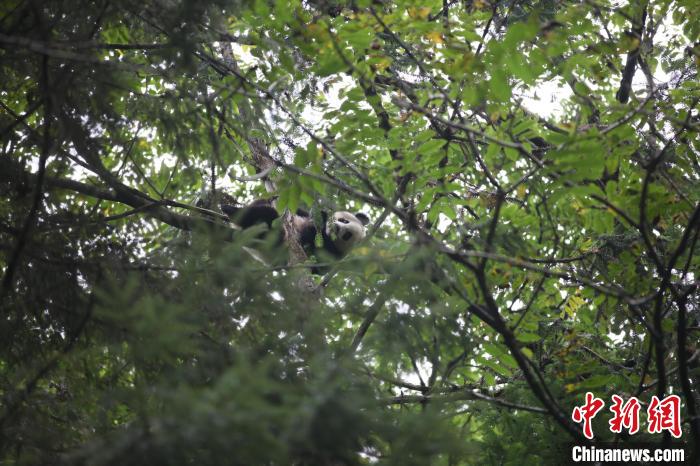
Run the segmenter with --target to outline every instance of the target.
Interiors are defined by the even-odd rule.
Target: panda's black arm
[[[299,240],[307,255],[315,255],[315,242],[317,233],[317,229],[315,225],[312,221],[309,221],[303,225],[303,227],[298,231],[299,236]]]
[[[264,223],[271,229],[273,221],[279,217],[279,215],[275,208],[269,205],[259,204],[253,204],[244,207],[240,207],[229,205],[222,205],[221,209],[234,223],[244,229],[248,228],[254,225]]]
[[[234,217],[241,208],[241,207],[236,206],[232,205],[221,205],[221,209],[224,214],[226,215],[231,219],[235,218]]]

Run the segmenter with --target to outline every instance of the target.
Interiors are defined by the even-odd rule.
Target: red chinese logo
[[[682,433],[680,425],[680,397],[677,395],[671,395],[660,401],[657,396],[653,396],[647,411],[649,423],[648,428],[649,433],[660,433],[666,429],[676,438],[680,438]]]
[[[605,403],[602,399],[596,398],[594,396],[591,392],[586,392],[586,403],[582,406],[575,407],[572,413],[572,418],[574,422],[579,423],[583,421],[583,432],[585,437],[592,440],[594,436],[593,434],[591,421],[599,411],[603,408]]]
[[[660,433],[666,430],[676,438],[680,438],[682,434],[680,412],[680,397],[676,395],[671,395],[661,400],[657,396],[653,396],[647,410],[648,420],[648,433]],[[640,429],[639,418],[641,403],[636,397],[631,397],[626,403],[619,395],[612,395],[613,404],[610,408],[614,416],[609,421],[610,432],[621,433],[623,428],[627,428],[630,434],[636,434]],[[595,397],[591,392],[587,392],[585,397],[586,401],[584,405],[575,407],[571,416],[574,422],[579,423],[583,422],[583,434],[588,439],[593,439],[592,420],[605,405],[603,400]]]
[[[613,403],[610,409],[614,414],[613,418],[609,421],[610,431],[616,433],[620,433],[623,427],[627,428],[630,434],[635,434],[639,429],[639,413],[641,404],[637,398],[632,397],[623,405],[623,399],[617,395],[612,395]]]

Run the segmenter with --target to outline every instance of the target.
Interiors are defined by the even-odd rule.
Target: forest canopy
[[[0,11],[0,464],[478,465],[562,464],[575,444],[651,442],[666,447],[678,442],[697,461],[700,442],[700,296],[698,292],[700,216],[699,106],[700,18],[692,1],[544,1],[145,0],[3,0]],[[364,212],[370,219],[364,239],[339,261],[301,246],[293,217],[303,210],[317,227],[317,252],[326,215],[335,211]],[[646,430],[646,412],[653,397],[680,396],[681,439]],[[611,396],[640,400],[642,429],[634,435],[609,431]],[[280,215],[268,226],[240,227],[221,206],[244,206],[264,198]],[[608,404],[593,421],[594,439],[588,440],[571,414],[589,391]]]

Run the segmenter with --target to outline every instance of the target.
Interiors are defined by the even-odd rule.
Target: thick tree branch
[[[163,206],[171,203],[181,207],[186,205],[165,200],[161,201],[150,199],[143,194],[137,195],[132,188],[117,185],[117,189],[104,189],[73,180],[44,176],[44,185],[49,188],[69,190],[94,198],[121,203],[143,212],[171,226],[185,230],[194,230],[199,228],[217,226],[229,232],[233,227],[222,223],[227,217],[204,209],[200,209],[190,206],[185,206],[207,215],[195,217],[179,214],[168,209]],[[38,175],[27,173],[16,163],[4,156],[0,161],[0,180],[14,184],[21,182],[33,187],[38,184]],[[208,216],[220,216],[218,222]]]
[[[537,407],[524,405],[503,400],[485,395],[475,390],[462,390],[458,392],[443,394],[421,395],[400,395],[382,400],[381,404],[392,405],[397,405],[432,402],[442,403],[466,401],[484,401],[502,406],[511,409],[527,411],[542,414],[548,414],[547,410]]]
[[[38,172],[36,178],[32,203],[29,211],[26,217],[15,247],[9,258],[0,291],[0,301],[9,293],[13,284],[14,274],[19,264],[22,252],[29,238],[42,202],[46,167],[51,148],[51,128],[53,117],[51,86],[49,81],[48,62],[48,57],[44,56],[42,60],[40,82],[40,86],[43,96],[43,133],[41,141]]]

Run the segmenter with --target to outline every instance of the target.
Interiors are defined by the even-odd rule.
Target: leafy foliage
[[[0,290],[0,457],[3,464],[558,464],[571,453],[558,447],[583,438],[569,414],[588,390],[603,398],[677,394],[682,397],[683,439],[700,446],[698,254],[700,227],[698,80],[700,22],[690,2],[429,1],[425,2],[214,0],[191,2],[163,1],[10,0],[0,3],[0,261],[3,277]],[[244,203],[272,195],[280,212],[306,207],[318,222],[321,211],[337,209],[371,213],[367,239],[323,278],[311,277],[308,266],[319,260],[296,249],[288,229],[289,264],[279,266],[260,251],[279,249],[276,238],[260,239],[261,228],[238,230],[219,211],[220,202]],[[608,412],[595,419],[596,440],[670,442],[669,435],[616,436],[607,430]]]

